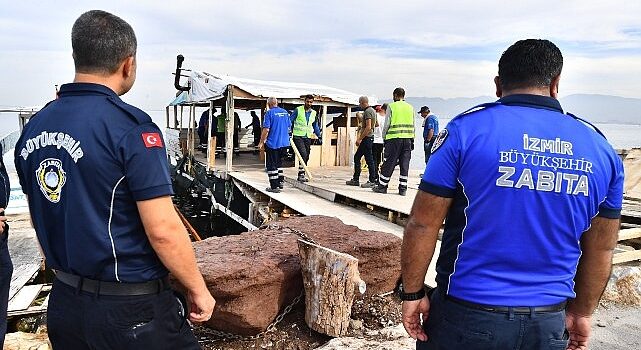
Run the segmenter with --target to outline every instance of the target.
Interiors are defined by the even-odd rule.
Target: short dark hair
[[[405,97],[405,90],[403,88],[399,87],[398,86],[395,90],[394,88],[393,95],[395,96],[403,98]]]
[[[306,100],[308,99],[312,99],[313,101],[314,97],[314,96],[310,94],[306,95],[305,95],[304,99]]]
[[[107,74],[114,73],[126,57],[135,56],[137,48],[137,41],[133,28],[126,22],[113,14],[99,10],[93,10],[84,13],[76,20],[73,26],[71,35],[74,61],[76,72],[85,73],[100,73]]]
[[[543,87],[550,86],[554,78],[560,75],[563,64],[563,59],[562,54],[558,47],[549,40],[537,39],[528,39],[518,41],[509,47],[502,55],[498,63],[499,73],[499,82],[502,89],[509,90],[518,88],[539,87]]]
[[[383,103],[385,104],[381,105],[381,109],[385,111],[387,111],[388,107],[388,104],[387,103]]]

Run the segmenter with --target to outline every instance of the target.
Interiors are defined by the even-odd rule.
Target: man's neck
[[[76,73],[73,82],[76,83],[90,83],[102,85],[107,87],[113,91],[120,96],[120,87],[118,83],[116,83],[114,78],[110,76],[106,76],[94,74],[80,73]]]
[[[532,95],[536,95],[548,97],[551,97],[549,87],[542,87],[540,88],[521,88],[505,91],[504,90],[500,97],[506,97],[512,95],[523,94]]]

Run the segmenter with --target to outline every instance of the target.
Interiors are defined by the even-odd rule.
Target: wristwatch
[[[402,283],[399,286],[399,298],[404,301],[412,301],[419,300],[426,296],[426,288],[425,284],[419,291],[412,293],[406,293],[404,290]]]

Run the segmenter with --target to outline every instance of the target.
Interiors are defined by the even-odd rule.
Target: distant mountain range
[[[573,94],[561,98],[560,101],[564,110],[595,123],[603,123],[634,124],[641,125],[641,99],[606,95],[586,94]],[[429,106],[432,112],[444,119],[449,119],[470,108],[476,105],[487,102],[495,101],[496,97],[486,96],[480,96],[471,98],[452,98],[448,99],[425,97],[408,97],[406,100],[415,107],[416,111],[423,105]]]

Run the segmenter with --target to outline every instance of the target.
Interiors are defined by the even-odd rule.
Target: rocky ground
[[[332,338],[316,332],[308,328],[304,320],[304,303],[301,302],[277,326],[275,330],[258,339],[234,340],[216,338],[205,330],[196,330],[204,349],[213,350],[235,350],[258,349],[291,350],[302,350],[313,349],[328,345]],[[379,340],[379,332],[386,333],[385,328],[400,324],[401,308],[401,302],[396,296],[390,295],[383,297],[378,296],[366,297],[355,300],[352,311],[352,319],[347,337],[375,342]]]

